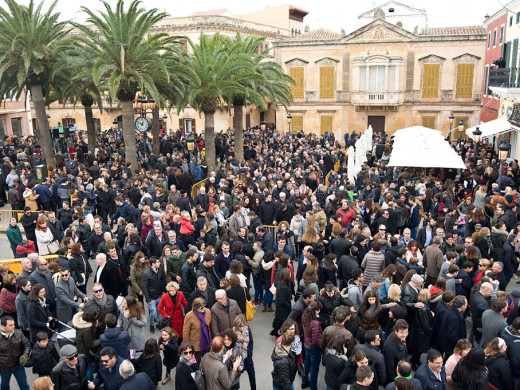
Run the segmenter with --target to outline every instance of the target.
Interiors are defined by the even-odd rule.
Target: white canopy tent
[[[466,167],[462,159],[443,137],[441,132],[420,126],[416,126],[396,131],[394,135],[394,143],[388,166],[435,168],[448,168],[465,169]]]
[[[480,125],[472,127],[466,129],[466,133],[469,137],[473,139],[473,131],[478,127],[482,133],[481,138],[497,136],[504,133],[514,130],[513,126],[506,120],[500,118],[484,123],[478,124]]]

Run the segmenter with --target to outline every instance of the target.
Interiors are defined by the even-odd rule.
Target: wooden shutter
[[[303,130],[303,115],[293,115],[292,117],[291,128],[291,132],[297,132]]]
[[[184,131],[183,120],[182,118],[179,118],[179,129],[184,135]]]
[[[422,116],[422,126],[433,129],[435,129],[435,116]]]
[[[322,115],[321,118],[321,134],[323,134],[328,131],[329,135],[332,131],[332,128],[333,116],[331,115]]]
[[[456,98],[472,98],[473,78],[474,68],[474,64],[458,64],[457,69]]]
[[[191,120],[192,128],[192,133],[196,133],[196,123],[195,119],[193,119]]]
[[[320,98],[334,98],[334,74],[335,66],[320,66]]]
[[[296,83],[296,85],[292,85],[291,87],[293,98],[304,98],[304,67],[298,66],[300,67],[291,67],[290,70],[290,75],[294,80]]]
[[[438,98],[439,77],[440,73],[440,64],[425,64],[423,68],[422,98]]]

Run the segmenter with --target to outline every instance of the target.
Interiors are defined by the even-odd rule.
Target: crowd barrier
[[[192,186],[191,197],[193,200],[198,193],[199,193],[200,189],[204,184],[206,181],[206,179],[204,179],[196,183]]]
[[[274,240],[275,235],[277,231],[278,227],[273,225],[263,225],[266,229],[266,230],[270,232]]]
[[[14,273],[14,274],[18,274],[22,271],[21,262],[22,258],[16,258],[12,259],[0,260],[0,264],[5,264],[10,268],[8,269]],[[40,258],[44,258],[45,259],[49,262],[53,262],[58,256],[59,255],[46,255],[44,256],[40,256]]]

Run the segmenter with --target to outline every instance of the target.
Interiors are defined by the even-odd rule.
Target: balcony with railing
[[[396,91],[391,92],[387,91],[374,91],[370,92],[360,91],[351,91],[351,100],[352,104],[356,105],[373,106],[394,106],[398,105],[402,102],[400,98],[400,93]]]
[[[495,69],[489,69],[489,80],[488,82],[489,88],[495,94],[502,97],[520,98],[520,68],[499,68]]]

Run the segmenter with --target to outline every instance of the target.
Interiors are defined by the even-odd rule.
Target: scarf
[[[93,298],[97,305],[101,307],[101,308],[105,308],[105,307],[107,303],[107,295],[108,294],[104,293],[102,298],[101,299],[101,300],[93,296]]]
[[[209,351],[210,341],[210,337],[209,328],[205,318],[205,310],[204,313],[200,313],[198,310],[194,310],[194,312],[200,321],[201,329],[200,351],[201,355],[203,355]]]
[[[194,358],[194,354],[193,357],[190,361],[182,356],[180,358],[180,362],[186,365],[186,366],[190,366],[197,362],[196,361]]]
[[[44,299],[39,299],[38,303],[43,307],[46,307],[46,298],[42,298]]]

